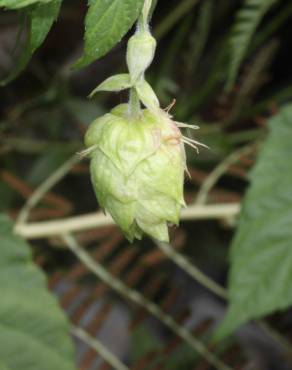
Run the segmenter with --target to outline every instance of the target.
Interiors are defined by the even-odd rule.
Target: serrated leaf
[[[50,370],[54,369],[71,370],[75,369],[74,363],[73,346],[68,334],[69,328],[67,320],[58,306],[54,297],[47,292],[46,285],[46,280],[44,275],[32,262],[29,246],[21,239],[13,234],[12,224],[5,215],[0,214],[0,289],[1,293],[0,308],[0,368],[11,370]]]
[[[131,86],[131,79],[129,74],[119,74],[110,77],[104,81],[99,85],[90,93],[89,98],[93,97],[96,93],[101,91],[116,92],[126,89],[130,88]]]
[[[135,87],[137,92],[137,94],[140,100],[149,110],[156,111],[159,106],[159,101],[154,91],[151,86],[147,81],[143,80],[139,82],[138,82]]]
[[[90,0],[89,9],[86,16],[85,25],[85,44],[83,56],[78,60],[74,67],[77,68],[81,68],[86,66],[107,53],[111,48],[115,46],[132,26],[137,19],[141,11],[144,0]]]
[[[262,19],[268,11],[278,0],[245,0],[243,8],[239,10],[236,16],[235,22],[232,28],[230,39],[230,65],[228,73],[227,85],[228,89],[232,87],[235,81],[241,64],[244,58],[253,35]]]
[[[228,335],[239,326],[251,319],[257,318],[288,307],[292,304],[292,291],[291,287],[292,275],[292,249],[291,245],[292,235],[291,221],[292,217],[292,166],[291,162],[292,154],[291,138],[292,134],[292,105],[288,105],[281,110],[279,114],[269,120],[270,134],[260,153],[257,163],[251,174],[251,185],[244,200],[239,226],[232,244],[231,253],[231,269],[229,279],[229,292],[230,306],[226,316],[217,334],[217,338]]]
[[[8,9],[18,9],[30,5],[38,3],[41,4],[45,4],[50,2],[54,0],[0,0],[0,7],[4,7]]]
[[[29,28],[28,32],[27,39],[22,52],[14,68],[9,75],[5,80],[1,82],[1,85],[5,85],[12,80],[17,77],[17,75],[23,71],[28,63],[31,57],[38,47],[43,43],[53,24],[56,19],[57,19],[62,1],[63,0],[53,0],[47,4],[45,2],[36,4],[26,11],[28,16]]]

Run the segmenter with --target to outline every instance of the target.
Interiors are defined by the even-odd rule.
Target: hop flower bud
[[[149,31],[143,31],[139,30],[128,40],[127,54],[126,58],[128,67],[131,77],[132,83],[136,82],[139,77],[143,75],[152,62],[154,57],[156,46],[156,41],[151,35]]]
[[[139,116],[135,118],[129,116],[127,103],[116,107],[109,113],[94,121],[86,134],[85,143],[88,148],[94,146],[91,156],[91,176],[96,195],[101,207],[110,213],[116,223],[121,227],[127,238],[131,241],[135,238],[142,239],[143,232],[162,241],[168,241],[168,223],[178,224],[181,207],[185,205],[183,194],[185,159],[184,146],[181,133],[175,122],[171,120],[167,113],[161,110],[155,113],[151,112],[147,109],[143,110]]]

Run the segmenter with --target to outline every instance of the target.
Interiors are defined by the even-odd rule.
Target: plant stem
[[[75,155],[67,161],[47,178],[32,194],[27,201],[21,210],[17,218],[16,223],[16,227],[18,225],[25,224],[29,216],[29,214],[33,207],[35,207],[45,194],[56,184],[66,175],[75,164],[79,162],[81,158]]]
[[[110,274],[104,267],[94,260],[91,257],[85,250],[80,247],[73,236],[66,233],[63,238],[66,243],[71,250],[84,265],[96,275],[105,283],[125,298],[137,304],[145,309],[168,327],[178,336],[187,342],[195,351],[201,355],[212,365],[219,370],[231,370],[231,368],[225,364],[206,348],[207,347],[195,337],[184,327],[180,325],[169,315],[163,312],[157,305],[150,301],[137,291],[129,288],[122,282]]]
[[[29,216],[29,214],[32,208],[35,207],[45,194],[57,183],[68,173],[73,166],[81,160],[80,156],[75,155],[67,161],[47,178],[33,193],[29,198],[17,217],[16,224],[16,229],[18,225],[25,224]]]
[[[140,112],[140,102],[136,91],[135,88],[131,88],[130,91],[129,108],[129,112],[130,116],[134,118],[138,116]]]
[[[236,163],[242,156],[247,154],[251,152],[254,148],[256,144],[249,144],[233,152],[228,156],[221,162],[215,168],[208,176],[203,183],[197,195],[196,199],[195,204],[199,205],[203,205],[207,200],[208,195],[210,191],[220,178],[232,164]]]
[[[142,8],[141,21],[142,25],[144,29],[148,29],[148,25],[149,15],[152,4],[152,0],[145,0],[144,3],[143,10]]]
[[[110,225],[114,225],[112,218],[103,214],[101,211],[87,214],[58,220],[46,221],[25,224],[19,223],[15,225],[15,232],[24,238],[28,239],[45,238],[58,235],[69,232],[75,232],[93,229],[97,227],[102,227]],[[194,205],[182,210],[181,217],[182,220],[209,219],[224,219],[236,216],[240,210],[240,205],[236,203],[228,203],[226,204],[205,205],[201,206]]]
[[[81,340],[98,353],[103,360],[104,360],[115,369],[118,370],[129,370],[129,368],[125,365],[113,354],[99,341],[91,336],[85,331],[81,328],[76,326],[71,326],[71,333],[76,337]]]
[[[206,288],[225,300],[228,301],[228,291],[223,287],[215,282],[202,272],[194,265],[189,262],[183,255],[177,252],[173,249],[171,245],[164,243],[159,242],[155,240],[155,243],[161,251],[170,258],[174,263],[183,268],[186,273],[196,281],[202,284]],[[292,350],[290,344],[282,335],[272,328],[269,324],[262,320],[258,320],[260,321],[256,321],[257,326],[268,335],[277,343],[285,349],[290,358],[292,358]]]
[[[172,246],[166,243],[163,243],[155,240],[155,243],[162,252],[166,255],[176,264],[189,274],[192,278],[200,283],[209,290],[216,294],[218,296],[224,299],[227,299],[227,291],[221,286],[214,281],[202,272],[194,265],[187,260],[183,255],[175,251]]]

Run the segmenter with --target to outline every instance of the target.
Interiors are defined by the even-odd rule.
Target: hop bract
[[[185,205],[183,194],[184,172],[186,164],[184,147],[180,131],[176,124],[170,118],[166,112],[158,110],[155,114],[144,108],[137,117],[130,116],[127,103],[116,107],[109,113],[94,121],[86,134],[85,143],[87,147],[92,148],[91,157],[91,171],[92,181],[98,201],[101,207],[110,213],[116,223],[120,226],[127,238],[131,241],[135,238],[142,239],[143,232],[162,241],[168,241],[168,223],[178,224],[181,207]]]
[[[131,78],[133,82],[140,78],[145,72],[152,62],[154,57],[156,46],[156,41],[150,33],[149,31],[138,31],[129,39],[127,49],[127,63]]]

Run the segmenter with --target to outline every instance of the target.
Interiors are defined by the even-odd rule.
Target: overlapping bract
[[[178,224],[181,207],[185,205],[183,194],[184,172],[186,164],[184,148],[180,131],[165,111],[160,110],[155,113],[145,109],[135,118],[128,113],[129,106],[125,104],[116,107],[109,113],[94,121],[86,134],[85,143],[87,147],[92,148],[91,159],[91,171],[92,181],[100,206],[111,214],[116,223],[120,226],[127,238],[131,241],[135,238],[142,239],[143,232],[162,241],[168,241],[168,223]]]

